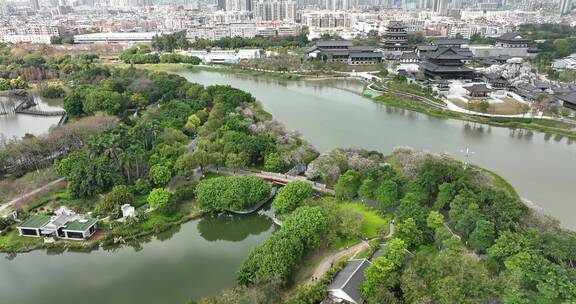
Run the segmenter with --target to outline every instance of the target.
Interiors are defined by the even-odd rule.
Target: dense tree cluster
[[[261,201],[269,196],[271,188],[270,185],[266,184],[263,179],[253,176],[231,176],[227,177],[220,177],[202,180],[197,186],[195,192],[196,199],[199,207],[205,210],[214,211],[230,210],[237,211],[248,209],[254,206]]]
[[[64,125],[51,128],[47,134],[34,137],[28,137],[21,140],[6,140],[0,143],[4,148],[0,150],[0,173],[10,173],[17,176],[21,175],[29,171],[44,168],[52,164],[54,159],[58,159],[70,151],[74,151],[82,148],[88,139],[99,133],[112,128],[118,124],[118,119],[114,117],[98,115],[97,116],[89,117]]]
[[[296,209],[283,223],[280,229],[260,246],[253,250],[237,272],[237,280],[239,284],[246,285],[257,284],[272,281],[278,281],[284,283],[288,283],[291,279],[295,271],[300,265],[300,261],[305,254],[317,248],[327,228],[327,219],[319,207],[302,206]]]
[[[186,37],[186,31],[181,31],[183,32],[178,32],[170,34],[163,34],[155,36],[152,41],[152,46],[155,50],[162,51],[172,52],[177,49],[188,49],[191,45],[191,44]]]
[[[377,168],[380,164],[384,164],[384,156],[379,152],[354,149],[336,149],[323,154],[310,163],[305,174],[309,179],[318,180],[331,185],[336,183],[341,174],[349,170],[353,170],[357,172],[363,172],[372,168]]]
[[[152,53],[150,48],[143,46],[137,47],[139,46],[135,46],[127,49],[123,51],[119,58],[126,63],[135,64],[155,64],[160,62],[160,56],[156,53]]]
[[[303,33],[297,36],[291,37],[281,37],[276,38],[262,37],[247,38],[237,37],[226,37],[212,41],[205,39],[196,39],[191,45],[192,48],[197,49],[206,49],[214,47],[226,49],[253,48],[287,47],[292,47],[297,48],[306,46],[310,43],[304,31]]]
[[[62,85],[58,83],[49,83],[47,87],[43,89],[41,93],[43,97],[48,98],[60,98],[64,96],[65,92],[65,91]]]
[[[298,207],[304,200],[308,198],[312,195],[313,191],[311,184],[306,182],[298,181],[294,181],[289,183],[284,187],[279,190],[272,204],[272,206],[277,214],[284,214],[292,211]]]
[[[74,83],[91,83],[101,77],[106,76],[107,68],[94,65],[94,62],[98,59],[97,55],[90,53],[85,53],[78,56],[65,55],[57,56],[52,56],[45,58],[35,53],[19,48],[4,44],[0,44],[0,78],[8,79],[14,79],[21,77],[27,81],[54,79],[65,79],[69,80],[74,79]]]
[[[194,56],[190,56],[179,54],[169,53],[167,54],[162,54],[160,57],[160,62],[163,63],[186,63],[196,65],[200,64],[201,61],[199,57]]]
[[[538,228],[524,224],[529,215],[528,210],[514,193],[494,188],[492,179],[484,173],[470,169],[465,170],[457,163],[432,155],[427,158],[417,152],[413,157],[408,149],[396,153],[401,156],[400,169],[411,176],[402,188],[403,195],[396,206],[397,216],[394,238],[384,245],[386,250],[397,245],[400,240],[405,247],[399,263],[385,256],[375,260],[366,271],[366,280],[363,286],[363,294],[368,303],[432,302],[437,303],[472,303],[499,301],[506,303],[562,303],[576,300],[576,286],[573,279],[574,250],[576,246],[576,236],[572,233],[552,228]]]

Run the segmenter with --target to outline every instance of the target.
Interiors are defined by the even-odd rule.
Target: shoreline
[[[451,119],[474,122],[499,127],[511,129],[522,129],[534,131],[576,139],[576,122],[574,122],[575,127],[572,130],[548,126],[541,124],[532,124],[542,122],[552,124],[557,124],[562,123],[557,121],[548,119],[538,118],[502,117],[493,118],[471,114],[466,114],[457,112],[450,110],[441,110],[431,109],[424,104],[419,102],[412,104],[401,99],[393,97],[394,101],[388,101],[386,102],[376,99],[380,96],[370,96],[361,91],[358,94],[375,102],[409,110],[438,118]],[[291,81],[316,81],[346,79],[352,79],[363,80],[349,76],[328,76],[316,77],[290,73],[279,73],[267,71],[254,71],[237,69],[226,66],[219,67],[200,66],[184,65],[169,67],[164,64],[164,68],[159,69],[169,72],[177,73],[180,70],[213,72],[217,73],[239,75],[239,77],[267,77],[273,75],[275,79]],[[151,64],[141,68],[155,69]],[[367,83],[365,90],[369,85]]]

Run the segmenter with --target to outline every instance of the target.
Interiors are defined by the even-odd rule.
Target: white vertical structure
[[[464,153],[466,159],[465,160],[463,166],[464,170],[465,168],[466,170],[469,165],[469,159],[471,155],[475,154],[475,152],[470,150],[470,148],[466,148],[461,150],[461,153]]]
[[[572,0],[560,0],[560,12],[562,15],[566,14],[570,12],[572,8]]]
[[[432,6],[433,11],[441,15],[446,15],[447,13],[447,7],[448,1],[446,0],[433,0],[433,8]]]
[[[226,11],[249,11],[248,2],[247,0],[226,0],[225,3],[225,7]]]
[[[36,11],[40,10],[40,7],[39,0],[31,0],[31,8]]]

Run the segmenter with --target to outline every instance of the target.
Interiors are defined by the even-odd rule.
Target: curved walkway
[[[441,105],[425,97],[405,92],[403,92],[387,88],[383,84],[376,88],[373,87],[374,83],[372,79],[383,80],[379,77],[365,72],[360,72],[356,73],[350,73],[351,77],[356,77],[371,82],[368,86],[369,89],[377,92],[386,93],[390,93],[407,97],[418,100],[428,105],[438,108],[452,111],[464,114],[472,115],[490,118],[515,118],[538,119],[552,120],[576,125],[576,121],[557,117],[545,116],[542,113],[534,115],[531,113],[508,115],[485,113],[467,110],[460,107],[446,99],[441,100],[447,105]]]
[[[255,206],[247,210],[233,211],[235,210],[226,210],[227,212],[240,215],[245,215],[250,214],[257,211],[258,210],[264,205],[267,203],[276,195],[277,191],[277,187],[273,187],[269,196],[261,201]]]
[[[313,275],[307,283],[311,284],[320,279],[331,267],[335,262],[342,258],[346,256],[354,256],[359,252],[371,246],[367,241],[363,240],[362,241],[353,246],[340,251],[333,254],[323,259],[320,263],[316,268]],[[394,233],[396,214],[393,218],[389,223],[389,230],[386,236],[384,236],[384,239],[390,239]]]
[[[333,265],[335,263],[342,258],[348,256],[353,256],[370,246],[367,241],[362,241],[352,246],[340,251],[333,254],[323,259],[320,263],[316,268],[312,276],[307,283],[311,284],[320,279]]]

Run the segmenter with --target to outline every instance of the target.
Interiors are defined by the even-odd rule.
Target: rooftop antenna
[[[469,159],[471,155],[475,154],[475,152],[471,150],[468,147],[465,149],[460,150],[461,153],[464,153],[465,159],[463,166],[464,170],[468,168],[469,163]]]

